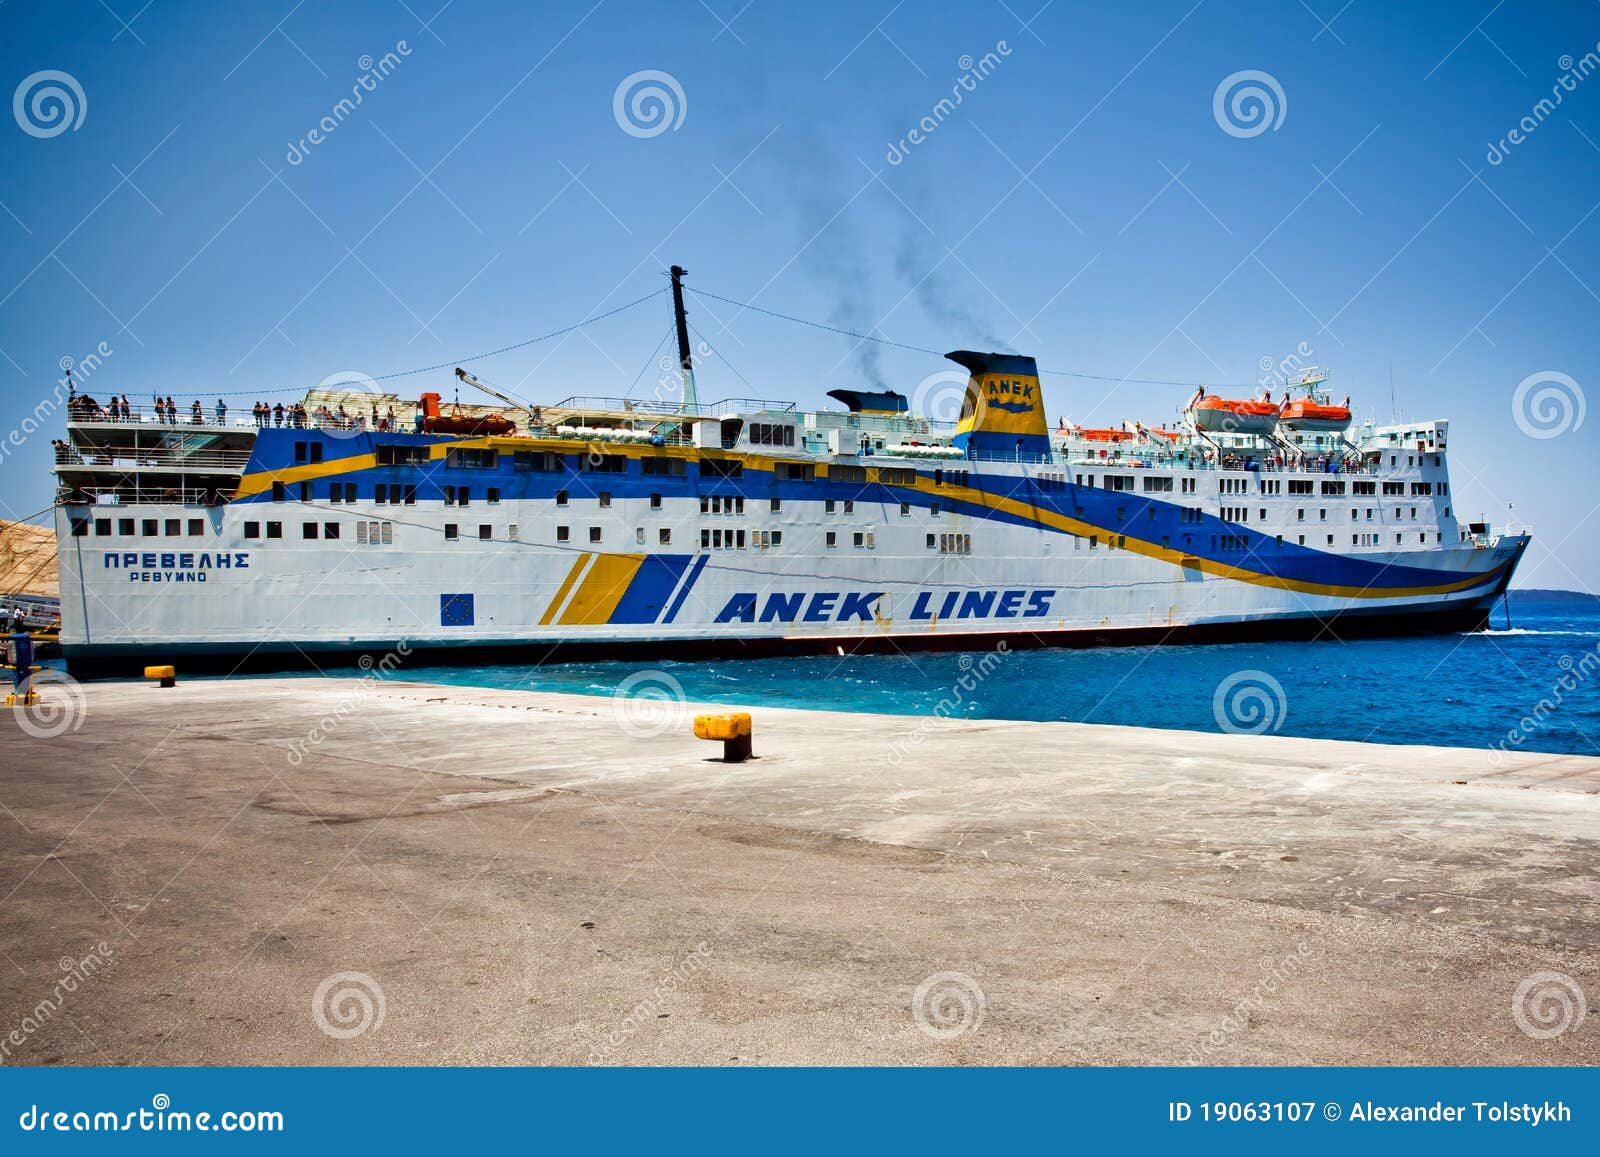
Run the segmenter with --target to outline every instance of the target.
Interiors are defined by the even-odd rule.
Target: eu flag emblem
[[[440,626],[473,626],[475,622],[474,597],[472,593],[453,593],[440,595]]]

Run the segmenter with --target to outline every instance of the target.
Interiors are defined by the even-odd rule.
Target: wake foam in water
[[[1512,628],[1508,629],[1488,629],[1467,633],[1492,637],[1531,636],[1556,637],[1597,637],[1591,632],[1567,630],[1544,630],[1521,628]]]

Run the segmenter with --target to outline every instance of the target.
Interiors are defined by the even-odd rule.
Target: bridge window
[[[610,455],[591,453],[583,458],[583,470],[587,472],[618,474],[626,473],[627,458],[623,455]]]
[[[426,463],[430,457],[429,447],[425,445],[393,444],[379,444],[376,448],[376,463],[381,466],[416,465]]]
[[[703,477],[737,478],[742,477],[743,465],[742,461],[708,458],[701,461],[700,472]]]
[[[809,463],[786,463],[778,463],[778,477],[783,480],[792,481],[812,481],[814,477],[814,465]]]
[[[558,454],[542,452],[522,451],[514,451],[513,456],[513,470],[517,472],[559,472],[565,468],[564,459]],[[382,451],[384,447],[380,447],[380,465],[382,461]]]
[[[447,466],[454,467],[480,469],[495,468],[498,464],[498,451],[491,449],[453,448],[446,453]]]
[[[686,463],[683,459],[664,456],[647,456],[641,459],[641,469],[643,474],[647,476],[686,476]]]
[[[755,445],[782,446],[795,446],[795,429],[794,425],[753,422],[749,428],[749,441]]]

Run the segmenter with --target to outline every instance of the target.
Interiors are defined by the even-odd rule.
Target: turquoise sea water
[[[902,714],[1083,722],[1213,731],[1226,729],[1400,744],[1437,744],[1600,755],[1600,602],[1512,604],[1513,628],[1505,630],[1505,609],[1497,606],[1489,632],[1416,638],[1189,646],[990,652],[649,663],[601,662],[557,666],[401,667],[394,677],[454,685],[613,695],[624,683],[640,694],[682,693],[690,700]]]

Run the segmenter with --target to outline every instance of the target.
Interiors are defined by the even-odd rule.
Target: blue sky
[[[1503,522],[1507,500],[1537,536],[1518,584],[1597,589],[1597,414],[1577,420],[1600,371],[1600,75],[1580,75],[1600,39],[1600,3],[1379,3],[1375,0],[1115,5],[1020,2],[777,5],[766,0],[518,5],[457,0],[199,5],[167,0],[9,0],[0,6],[0,78],[11,93],[40,71],[66,72],[83,94],[67,129],[27,102],[0,124],[0,426],[11,432],[55,386],[60,358],[110,349],[88,390],[213,396],[305,388],[340,372],[380,375],[457,359],[557,329],[660,289],[666,264],[687,265],[693,288],[924,348],[1014,348],[1049,368],[1108,377],[1047,377],[1051,413],[1087,423],[1168,419],[1189,389],[1117,379],[1247,383],[1304,344],[1366,416],[1391,417],[1390,372],[1403,416],[1451,418],[1457,509]],[[692,323],[716,351],[700,368],[702,398],[759,395],[822,405],[827,388],[877,381],[908,393],[945,363],[691,297]],[[650,392],[669,313],[662,298],[560,338],[471,364],[485,379],[534,399]],[[49,430],[6,446],[0,513],[26,515],[50,504]],[[673,127],[617,119],[614,97],[629,76],[665,72]],[[1270,127],[1230,112],[1229,94],[1253,85],[1268,98]],[[402,393],[455,388],[446,370],[399,380]],[[303,149],[310,131],[331,114],[337,127]],[[934,129],[888,158],[926,116]],[[359,107],[333,114],[367,75]],[[968,76],[959,107],[935,109]]]

